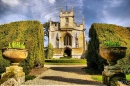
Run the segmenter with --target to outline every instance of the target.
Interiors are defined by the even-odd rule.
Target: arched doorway
[[[71,57],[72,55],[72,49],[68,47],[67,46],[64,50],[64,56],[66,56]]]

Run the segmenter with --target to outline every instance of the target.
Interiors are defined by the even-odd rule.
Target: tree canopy
[[[44,36],[48,37],[49,39],[49,33],[50,23],[49,22],[45,22],[43,25],[44,29]]]

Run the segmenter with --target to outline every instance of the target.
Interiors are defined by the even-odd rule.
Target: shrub
[[[47,59],[52,59],[53,55],[53,46],[50,42],[48,45],[47,52]]]
[[[31,69],[31,67],[29,65],[27,60],[25,60],[21,62],[20,65],[21,66],[23,67],[23,70],[26,75],[30,73]]]
[[[68,56],[66,57],[60,57],[60,59],[70,59],[72,58]]]
[[[122,70],[125,74],[129,74],[130,72],[130,56],[127,57],[122,59],[118,61],[118,65],[122,68]]]
[[[22,66],[26,66],[27,64],[29,67],[30,68],[39,67],[43,67],[44,65],[44,48],[43,44],[44,45],[43,41],[44,35],[43,25],[38,21],[20,21],[18,22],[12,22],[9,24],[0,25],[0,46],[1,48],[8,47],[9,45],[9,43],[13,43],[14,41],[17,42],[23,43],[25,44],[25,48],[29,50],[27,60],[26,58],[27,62],[26,65],[24,65],[24,64],[23,60],[20,64]],[[6,63],[3,62],[0,66],[0,68],[6,66]],[[2,58],[2,55],[0,55],[0,58]],[[3,61],[2,59],[1,63]],[[25,68],[27,67],[23,67]],[[1,72],[1,68],[0,70]],[[11,47],[11,44],[10,45]]]
[[[30,80],[32,80],[37,77],[33,75],[25,75],[25,81]]]
[[[7,67],[11,64],[10,63],[9,61],[5,59],[1,56],[0,59],[0,73],[1,73],[5,72],[6,68]]]
[[[128,58],[130,51],[130,45],[129,41],[130,37],[130,30],[128,30],[128,29],[124,27],[111,24],[101,24],[96,23],[92,24],[90,29],[89,30],[89,37],[90,39],[88,45],[88,50],[86,58],[87,58],[87,66],[91,68],[96,69],[100,71],[103,71],[104,67],[104,65],[108,64],[106,63],[106,59],[105,61],[104,59],[100,57],[99,52],[99,47],[102,46],[103,46],[103,42],[107,41],[106,42],[106,45],[109,46],[126,46],[127,48],[126,58]],[[124,68],[124,70],[128,72],[129,69],[130,71],[130,66],[126,68],[125,69],[125,65],[124,64],[128,63],[128,60],[125,60],[127,61],[122,63],[122,68]],[[122,61],[121,59],[120,61]],[[115,43],[116,42],[118,43]]]

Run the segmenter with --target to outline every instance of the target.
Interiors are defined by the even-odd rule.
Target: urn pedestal
[[[20,61],[25,60],[27,58],[28,54],[28,50],[26,49],[2,49],[2,51],[3,57],[11,62],[11,66],[10,67],[6,67],[6,72],[3,73],[1,77],[2,78],[3,78],[11,74],[15,75],[10,78],[13,78],[17,81],[19,85],[25,82],[25,73],[23,72],[23,68],[19,66],[18,66]]]
[[[12,75],[13,74],[15,76],[9,77],[8,76],[8,80],[10,78],[14,78],[18,83],[20,85],[25,82],[25,73],[23,72],[23,68],[18,66],[9,66],[11,67],[6,67],[6,72],[3,73],[1,77],[1,78],[5,78],[5,76]],[[10,82],[10,84],[11,84],[11,83]]]
[[[126,78],[125,74],[123,73],[122,72],[121,68],[120,67],[116,65],[118,60],[124,58],[126,54],[126,49],[128,48],[124,47],[107,47],[103,48],[99,48],[99,52],[102,58],[106,59],[109,65],[108,65],[104,67],[104,71],[102,73],[102,78],[103,78],[102,82],[108,86],[112,86],[111,83],[112,82],[113,83],[112,79],[116,77],[125,78]]]

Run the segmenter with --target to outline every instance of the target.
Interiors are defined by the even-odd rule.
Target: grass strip
[[[97,82],[102,82],[102,75],[93,75],[90,77],[94,80],[99,81]]]
[[[130,74],[127,74],[126,77],[127,80],[130,81]]]
[[[91,79],[92,77],[92,79],[97,81],[102,82],[102,75],[92,75]],[[126,77],[127,80],[130,81],[130,74],[127,74]]]

